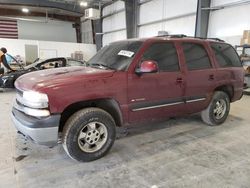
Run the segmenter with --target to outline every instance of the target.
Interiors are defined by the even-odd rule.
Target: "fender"
[[[71,104],[67,107],[64,110],[61,115],[61,118],[60,122],[59,131],[62,131],[63,127],[66,122],[68,118],[76,112],[82,109],[90,107],[96,107],[104,110],[107,112],[114,118],[117,127],[118,126],[119,127],[123,125],[123,117],[121,109],[119,104],[116,100],[107,98],[109,99],[100,99],[94,100],[82,101],[75,103]]]

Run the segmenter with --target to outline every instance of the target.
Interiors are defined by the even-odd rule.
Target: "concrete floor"
[[[51,148],[36,145],[25,140],[22,136],[17,134],[11,122],[10,118],[11,104],[15,94],[14,91],[8,91],[0,94],[0,118],[1,122],[0,137],[0,187],[37,187],[85,187],[89,188],[94,187],[130,187],[141,188],[152,187],[222,187],[250,187],[250,117],[249,113],[250,107],[250,96],[244,96],[242,100],[232,104],[230,115],[226,123],[218,127],[209,127],[202,123],[199,116],[195,116],[184,118],[172,119],[166,122],[155,125],[130,129],[129,133],[126,137],[122,137],[116,141],[110,153],[105,157],[99,160],[88,163],[79,163],[72,160],[65,154],[61,145]]]

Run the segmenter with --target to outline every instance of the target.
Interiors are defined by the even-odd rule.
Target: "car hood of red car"
[[[66,67],[64,68],[59,68],[46,70],[38,71],[26,74],[17,79],[15,83],[15,87],[20,90],[39,90],[43,88],[52,87],[58,87],[70,84],[74,84],[78,82],[83,82],[84,80],[104,78],[111,77],[115,71],[113,70],[105,70],[96,68],[86,67]]]

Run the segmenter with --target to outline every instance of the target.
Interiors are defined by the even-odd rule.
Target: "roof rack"
[[[182,34],[176,34],[172,35],[160,35],[156,37],[163,37],[178,38],[183,38],[187,37],[190,38],[194,38],[206,40],[206,39],[213,40],[221,42],[226,42],[224,40],[217,38],[207,38],[199,37],[189,36]]]
[[[224,40],[217,38],[211,38],[197,37],[192,37],[188,36],[191,38],[196,38],[206,40],[206,39],[211,40],[213,40],[221,42],[226,42]]]
[[[156,37],[164,37],[177,38],[182,38],[187,37],[187,35],[181,34],[176,34],[172,35],[160,35]]]
[[[217,38],[205,38],[208,39],[215,40],[221,42],[226,42],[224,40]]]

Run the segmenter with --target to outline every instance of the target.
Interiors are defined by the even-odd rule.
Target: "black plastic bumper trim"
[[[38,118],[27,115],[22,112],[19,111],[14,108],[12,110],[13,115],[19,122],[27,127],[32,128],[44,128],[55,127],[59,127],[59,126],[61,115],[57,114],[42,118]]]

